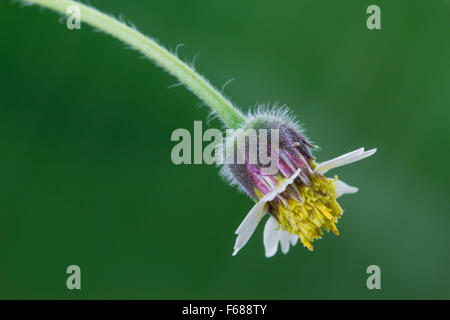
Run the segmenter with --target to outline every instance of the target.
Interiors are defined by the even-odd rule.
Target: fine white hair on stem
[[[220,92],[223,94],[224,90],[227,86],[229,84],[235,80],[236,79],[232,78],[228,80],[222,85]]]
[[[185,46],[183,43],[179,43],[176,47],[174,52],[175,56],[179,57],[178,54],[179,47],[180,48],[182,47]]]
[[[190,67],[194,70],[196,70],[196,64],[197,60],[200,55],[200,52],[199,52],[195,54],[193,58],[189,64]]]
[[[181,82],[177,82],[177,83],[172,84],[168,86],[168,89],[171,89],[177,87],[185,85]]]

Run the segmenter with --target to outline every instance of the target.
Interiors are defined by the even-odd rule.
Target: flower
[[[246,245],[259,223],[266,214],[270,215],[264,227],[264,244],[266,257],[272,257],[277,251],[279,242],[283,253],[287,253],[291,244],[293,247],[299,239],[306,248],[313,252],[312,242],[322,237],[324,230],[339,234],[336,224],[344,212],[336,200],[342,194],[358,192],[357,188],[347,185],[336,176],[332,179],[326,177],[325,173],[331,169],[361,160],[374,154],[376,149],[366,151],[361,148],[325,162],[317,163],[309,150],[316,147],[303,136],[299,126],[285,109],[271,112],[262,111],[255,115],[249,115],[245,128],[266,128],[270,130],[279,129],[279,150],[268,147],[270,154],[278,153],[278,171],[272,175],[264,174],[260,165],[251,163],[225,165],[222,170],[222,174],[253,198],[256,203],[236,230],[237,237],[234,248],[233,257]]]

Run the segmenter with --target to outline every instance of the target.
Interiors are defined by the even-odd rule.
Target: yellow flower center
[[[294,182],[282,193],[269,203],[269,210],[279,223],[282,229],[292,234],[298,235],[301,241],[309,250],[313,251],[312,241],[321,238],[322,234],[322,228],[328,231],[332,231],[339,236],[339,232],[335,225],[343,212],[336,200],[337,196],[335,187],[333,183],[337,180],[337,177],[332,181],[321,175],[310,174],[309,178],[311,182],[309,186],[303,183],[299,184]]]

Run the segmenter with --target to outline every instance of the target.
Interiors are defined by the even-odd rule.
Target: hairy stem
[[[246,120],[243,114],[228,100],[203,77],[192,68],[173,54],[150,38],[121,22],[95,9],[75,1],[67,0],[26,0],[25,2],[33,4],[37,4],[64,14],[66,14],[68,6],[77,6],[80,10],[82,23],[86,23],[107,33],[115,37],[139,51],[172,74],[182,82],[195,94],[210,107],[211,107],[229,128],[236,128]]]

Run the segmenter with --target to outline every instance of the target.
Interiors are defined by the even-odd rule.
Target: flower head
[[[338,197],[346,193],[356,193],[358,189],[350,186],[340,180],[336,176],[332,179],[326,177],[325,173],[331,169],[363,159],[375,153],[376,149],[366,151],[362,148],[322,163],[317,163],[310,150],[316,148],[303,134],[299,126],[292,118],[287,111],[261,112],[249,116],[244,128],[277,130],[279,134],[279,144],[276,149],[272,140],[264,147],[272,157],[276,155],[278,160],[275,172],[271,174],[264,173],[264,166],[259,162],[251,164],[246,156],[244,164],[225,164],[222,169],[222,174],[252,197],[256,203],[236,230],[237,237],[233,255],[237,254],[248,241],[265,214],[270,215],[265,225],[264,232],[265,255],[271,258],[276,252],[280,242],[282,252],[287,253],[291,244],[295,245],[299,239],[305,247],[312,251],[313,247],[312,242],[322,237],[324,230],[339,234],[336,224],[342,215],[343,211],[337,201]],[[238,136],[231,136],[230,140],[237,141]],[[226,144],[231,146],[235,149],[235,144]],[[250,149],[246,143],[245,148]],[[257,148],[261,148],[259,142]]]

